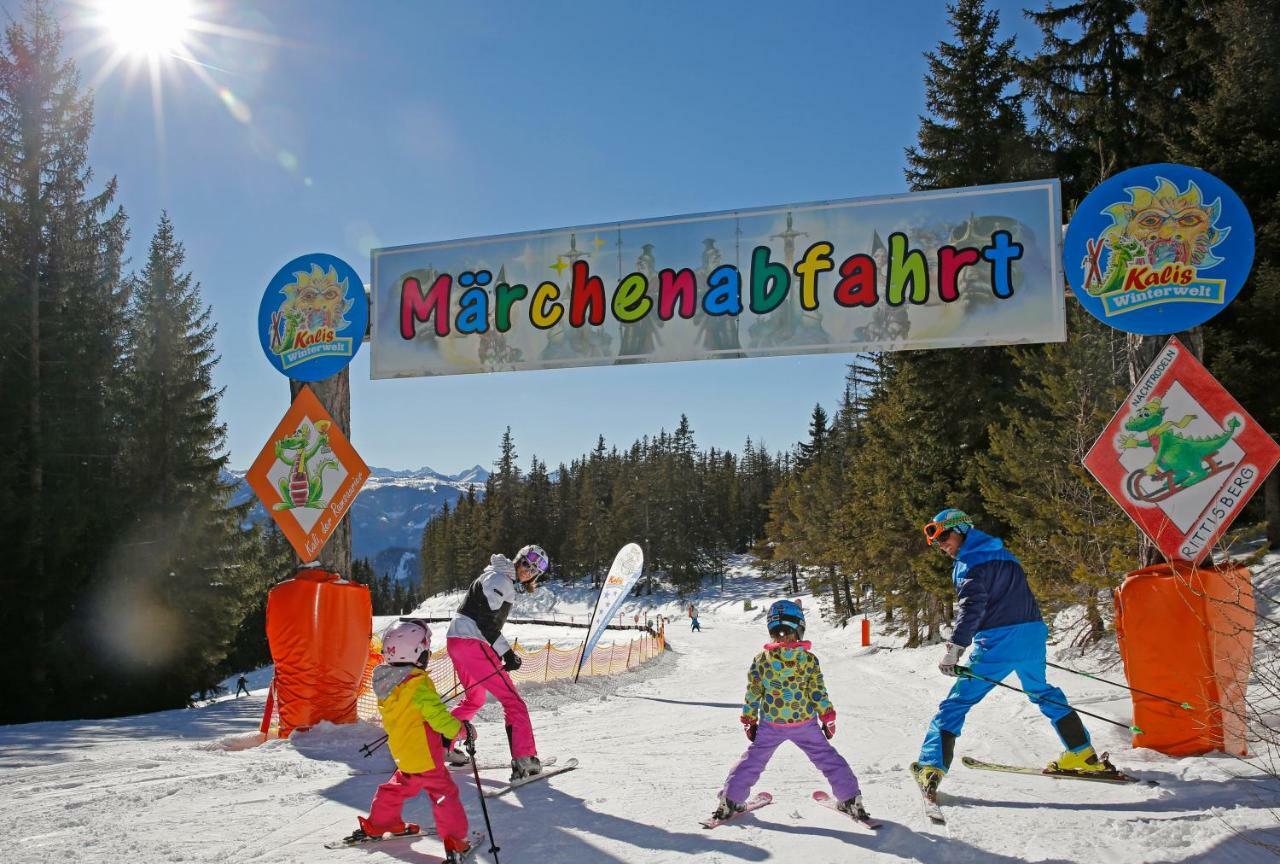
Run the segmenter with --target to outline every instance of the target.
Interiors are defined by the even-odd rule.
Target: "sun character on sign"
[[[344,315],[354,306],[354,300],[347,297],[347,281],[340,278],[335,268],[331,266],[326,270],[313,263],[310,270],[294,272],[295,280],[280,289],[286,298],[272,315],[271,336],[271,350],[277,354],[318,342],[334,340],[336,332],[350,325]]]

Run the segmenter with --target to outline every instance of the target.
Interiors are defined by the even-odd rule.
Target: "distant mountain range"
[[[427,521],[447,503],[451,506],[473,486],[481,494],[490,472],[477,465],[456,475],[441,474],[428,467],[411,470],[396,470],[370,466],[370,475],[351,507],[353,558],[369,558],[376,574],[391,573],[398,580],[417,579],[417,561],[422,531]],[[223,481],[235,487],[230,502],[231,507],[256,498],[244,478],[244,471],[223,471]],[[261,503],[256,502],[250,512],[246,526],[258,524],[269,517]]]

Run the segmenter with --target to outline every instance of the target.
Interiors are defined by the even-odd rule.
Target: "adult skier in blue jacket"
[[[969,671],[997,682],[1015,672],[1031,700],[1053,724],[1066,750],[1048,769],[1084,773],[1115,771],[1104,755],[1096,754],[1082,721],[1061,690],[1046,682],[1046,640],[1048,631],[1019,560],[1005,548],[1002,540],[976,529],[969,515],[950,507],[937,514],[923,529],[928,543],[943,550],[954,559],[952,578],[958,597],[955,627],[938,669],[945,675],[957,678],[957,667],[965,650],[973,643]],[[910,768],[924,791],[933,793],[951,765],[956,737],[960,736],[967,712],[996,685],[961,673],[930,724],[917,761]]]

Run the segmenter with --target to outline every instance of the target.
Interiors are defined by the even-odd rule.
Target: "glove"
[[[942,674],[949,677],[958,677],[956,668],[967,646],[961,646],[948,642],[946,645],[946,651],[939,663],[939,669]]]
[[[835,732],[836,713],[834,709],[822,715],[819,718],[823,733],[828,740],[833,739]]]
[[[476,731],[473,725],[470,721],[465,720],[461,721],[462,728],[460,732],[463,741],[469,748],[474,746],[476,738]]]
[[[758,721],[754,718],[744,715],[739,719],[743,726],[744,732],[749,741],[754,742],[758,729]]]
[[[522,661],[516,653],[514,649],[509,649],[503,656],[503,667],[506,671],[510,672],[518,670],[522,666]]]

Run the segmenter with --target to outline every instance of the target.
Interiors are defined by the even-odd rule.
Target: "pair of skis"
[[[521,787],[577,768],[580,762],[575,758],[571,758],[562,766],[556,764],[557,758],[553,756],[541,762],[542,770],[538,773],[514,779],[501,786],[484,790],[483,795],[486,798],[498,797]],[[435,827],[429,827],[413,832],[392,833],[376,836],[368,836],[359,831],[341,839],[325,844],[326,849],[337,849],[370,843],[386,842],[391,840],[408,839],[436,835]],[[470,838],[472,851],[466,856],[443,860],[447,863],[455,859],[459,864],[473,860],[475,852],[483,838],[482,832],[472,832]],[[450,766],[455,769],[471,769],[470,763],[466,765]],[[494,768],[507,768],[508,764],[491,766]],[[480,770],[486,770],[484,765]]]
[[[1142,782],[1152,786],[1157,785],[1156,781],[1146,780],[1128,775],[1118,771],[1083,773],[1085,772],[1062,771],[989,762],[965,756],[961,760],[967,768],[1025,775],[1049,777],[1057,779],[1073,779],[1122,785]],[[919,787],[922,797],[925,816],[934,824],[945,825],[946,821],[938,802],[937,790]]]
[[[389,842],[399,840],[412,840],[423,837],[435,836],[435,828],[429,827],[424,830],[389,833],[377,836],[366,835],[359,831],[339,840],[324,844],[326,849],[334,850],[362,845]],[[450,857],[435,860],[441,864],[472,864],[485,838],[484,833],[480,831],[473,831],[468,834],[469,849],[462,853],[455,852],[449,853]]]
[[[714,816],[700,822],[704,828],[711,829],[730,821],[743,813],[754,811],[772,803],[773,799],[771,794],[767,792],[761,792],[756,794],[744,804],[743,809],[738,811],[723,819]],[[819,790],[812,793],[812,798],[815,802],[848,816],[872,830],[880,828],[882,823],[865,814],[853,814],[840,810],[837,801],[827,792]]]

